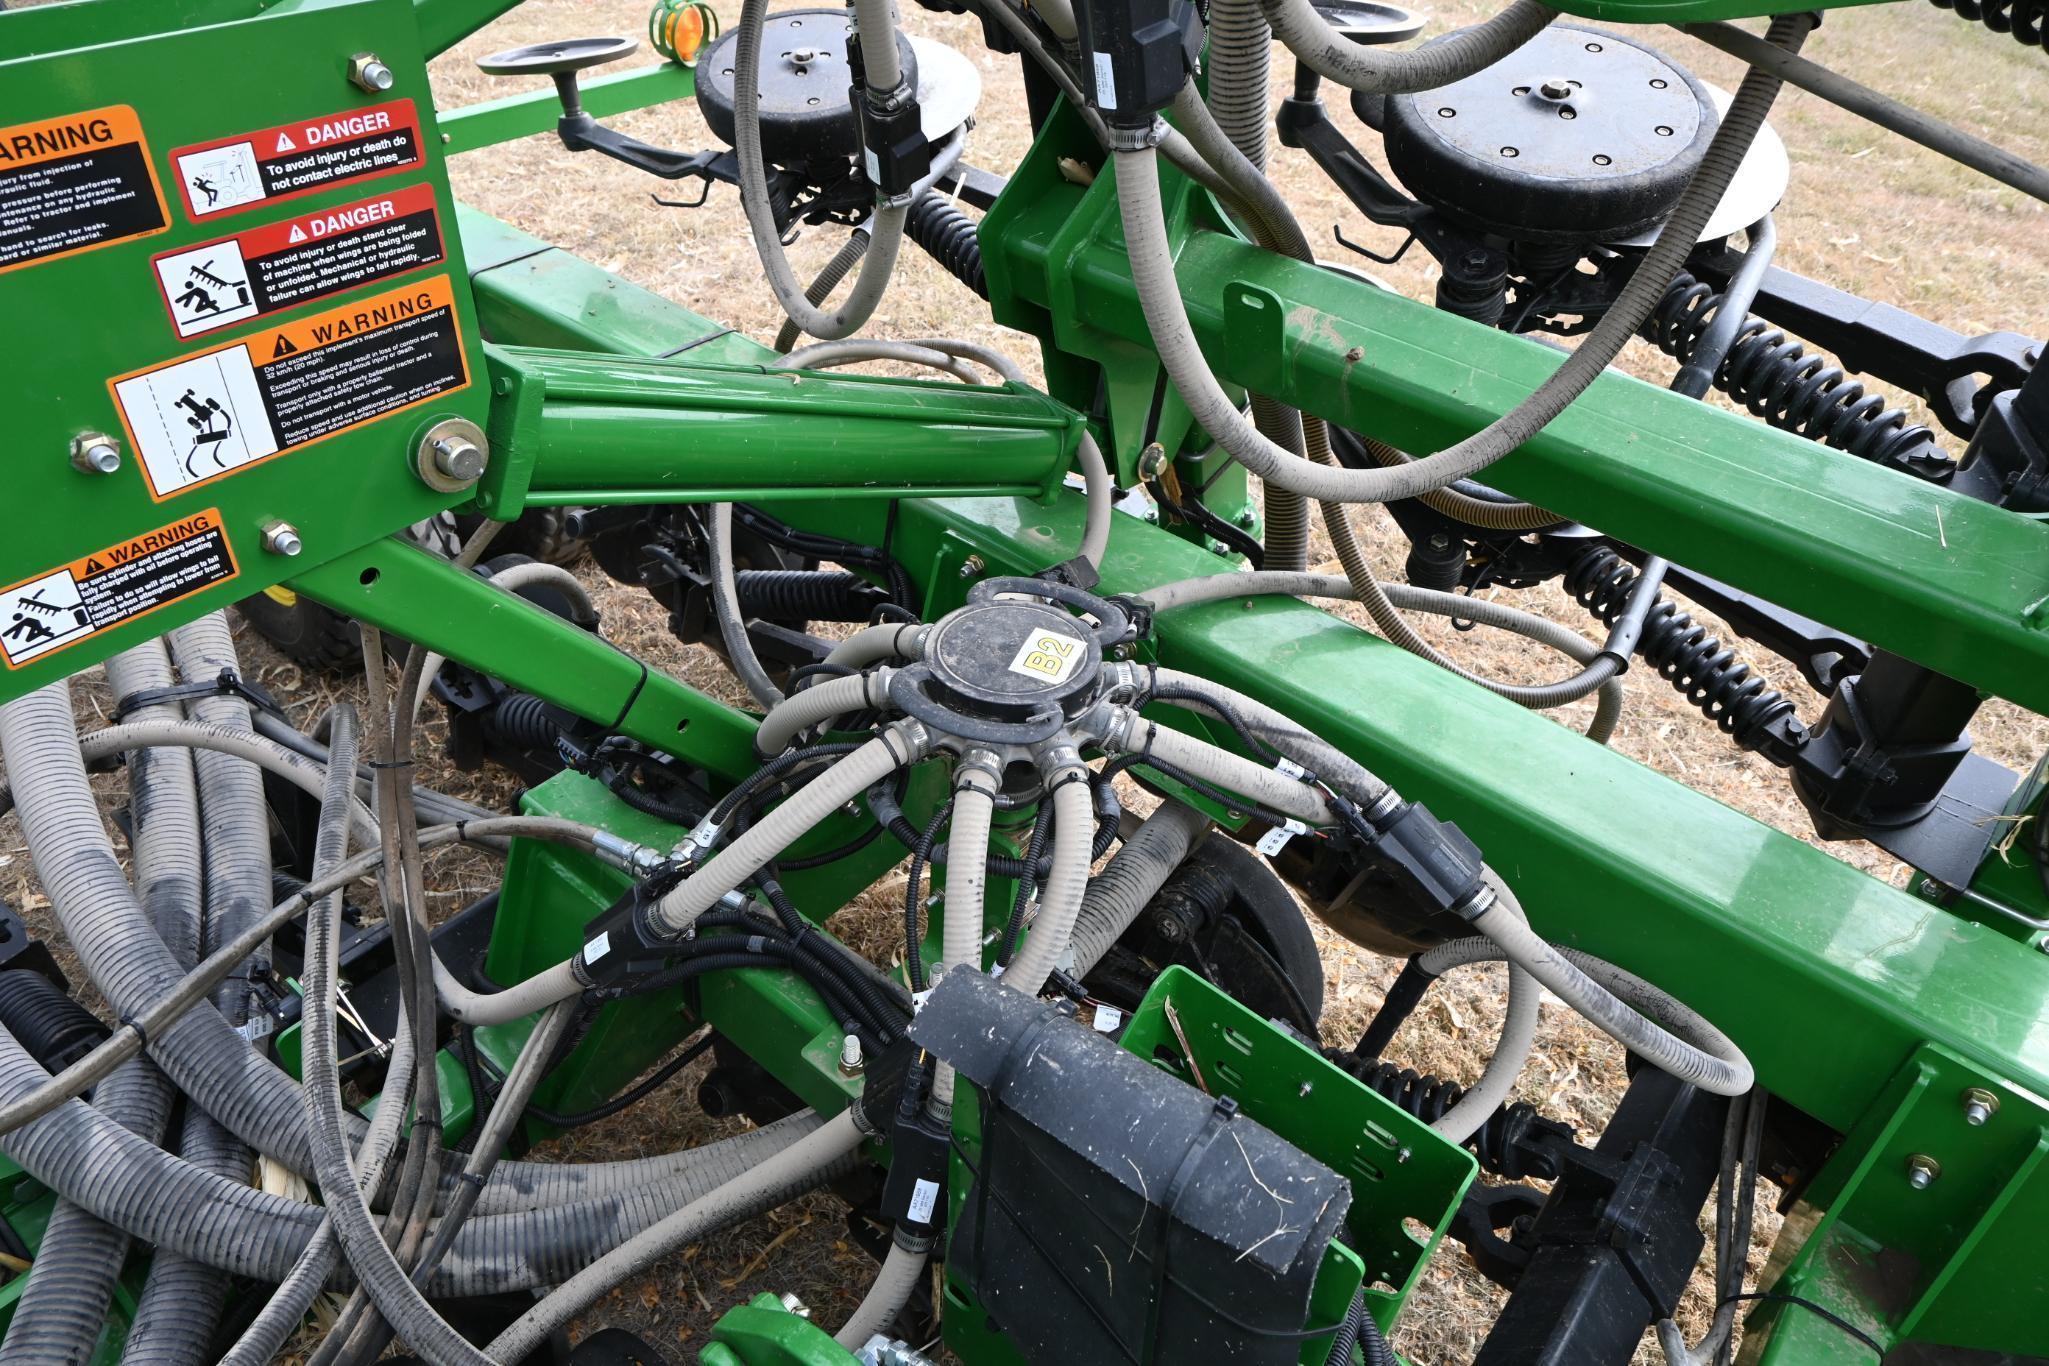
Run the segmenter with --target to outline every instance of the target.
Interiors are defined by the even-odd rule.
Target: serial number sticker
[[[408,99],[283,125],[173,150],[171,156],[187,211],[196,220],[416,166],[422,162],[421,131],[413,102]]]
[[[164,231],[168,228],[168,210],[151,162],[139,118],[124,104],[32,123],[0,127],[0,273]]]
[[[235,236],[158,255],[151,261],[159,291],[178,337],[187,338],[443,262],[445,251],[433,187],[422,183],[353,203],[246,230]]]
[[[111,546],[0,591],[0,657],[10,669],[84,641],[96,633],[145,615],[191,594],[235,578],[238,570],[218,509],[210,509]]]
[[[1010,672],[1052,684],[1064,683],[1082,662],[1085,654],[1082,641],[1055,631],[1042,631],[1027,637],[1008,666]]]
[[[159,500],[467,387],[469,379],[450,279],[441,275],[263,332],[223,347],[117,378],[109,383],[153,497]]]

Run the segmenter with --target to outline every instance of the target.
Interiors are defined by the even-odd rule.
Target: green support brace
[[[499,678],[621,734],[662,750],[686,749],[694,762],[727,781],[737,780],[758,766],[751,749],[754,721],[642,663],[575,625],[492,585],[485,578],[402,541],[391,538],[326,563],[292,581],[293,590],[387,632],[430,636],[432,646],[450,659]]]

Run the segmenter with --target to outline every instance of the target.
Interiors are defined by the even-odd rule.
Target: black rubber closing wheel
[[[1322,1009],[1324,982],[1320,953],[1306,919],[1294,896],[1261,856],[1220,833],[1212,833],[1170,877],[1157,896],[1085,980],[1094,997],[1125,1009],[1135,1006],[1161,971],[1175,963],[1192,969],[1253,1010],[1313,1036]]]
[[[776,13],[764,20],[760,54],[759,95],[761,142],[765,162],[779,166],[798,166],[824,159],[853,157],[859,150],[856,116],[848,97],[853,82],[847,59],[848,18],[844,9],[804,9]],[[718,140],[732,146],[737,31],[728,31],[704,50],[697,62],[697,99],[708,126]],[[911,42],[899,32],[896,41],[904,77],[915,89],[918,63]]]
[[[1577,243],[1616,241],[1664,219],[1702,159],[1719,119],[1708,93],[1694,78],[1649,47],[1604,30],[1555,23],[1499,63],[1449,86],[1387,99],[1384,138],[1390,169],[1416,197],[1471,226],[1519,241]]]

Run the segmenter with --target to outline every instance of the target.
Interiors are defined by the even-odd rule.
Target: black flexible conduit
[[[989,296],[982,254],[979,245],[977,224],[963,213],[949,197],[932,191],[918,197],[911,206],[905,222],[905,234],[959,281],[985,301]]]
[[[1951,11],[1969,21],[1979,23],[1994,33],[2009,34],[2020,44],[2041,49],[2045,47],[2045,30],[2049,30],[2049,0],[1930,0],[1937,8]]]

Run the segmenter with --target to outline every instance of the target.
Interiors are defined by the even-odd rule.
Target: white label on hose
[[[916,1224],[929,1224],[934,1212],[940,1188],[936,1182],[921,1178],[916,1181],[906,1212],[907,1221]]]
[[[609,931],[602,932],[584,946],[582,957],[587,965],[596,963],[609,952]]]
[[[1304,767],[1285,757],[1280,757],[1275,764],[1275,769],[1285,777],[1296,780],[1304,780],[1307,776],[1307,771]]]
[[[1008,667],[1009,671],[1042,683],[1062,684],[1079,668],[1086,654],[1083,641],[1054,630],[1042,630],[1029,635],[1021,645]]]
[[[1114,111],[1117,107],[1114,64],[1109,54],[1097,51],[1093,56],[1094,92],[1099,110]]]
[[[1122,1011],[1114,1007],[1106,1005],[1099,1005],[1094,1009],[1093,1026],[1096,1031],[1103,1034],[1112,1034],[1122,1025],[1124,1017]]]
[[[1271,828],[1256,844],[1257,852],[1270,857],[1277,854],[1295,835],[1308,833],[1308,827],[1303,822],[1290,818],[1283,825]]]

